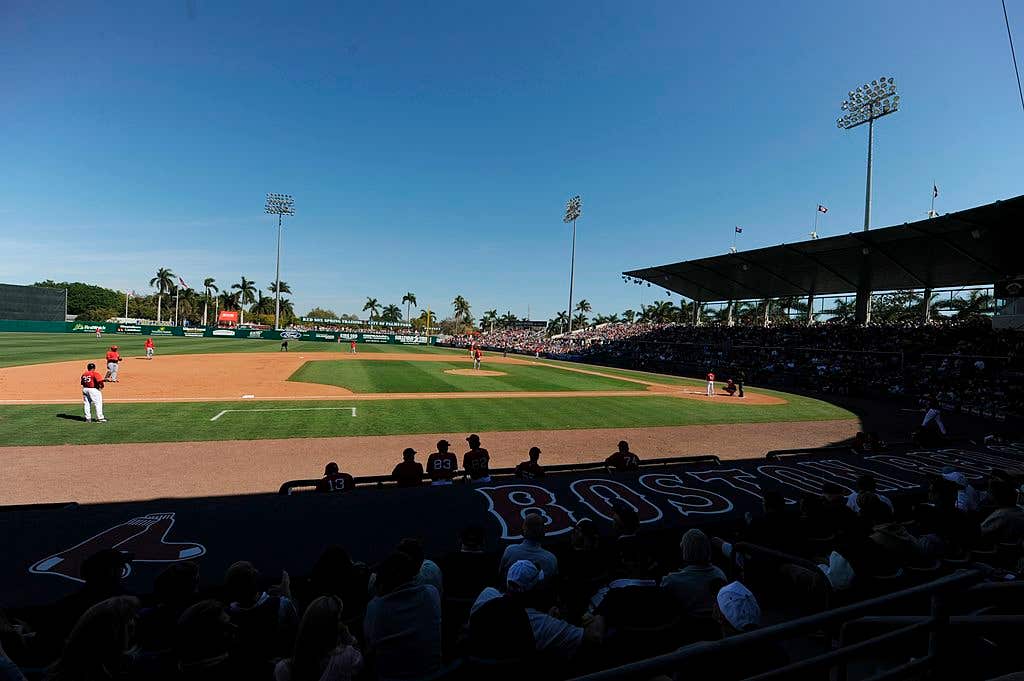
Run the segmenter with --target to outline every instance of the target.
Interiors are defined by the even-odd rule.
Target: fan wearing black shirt
[[[636,470],[639,466],[639,457],[631,452],[630,453],[628,441],[620,441],[618,444],[618,451],[607,458],[605,462],[606,467],[612,468],[618,471],[627,471]]]

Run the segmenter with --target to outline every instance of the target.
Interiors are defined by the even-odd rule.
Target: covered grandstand
[[[868,322],[870,292],[915,289],[930,292],[939,288],[986,285],[1014,280],[1024,272],[1021,256],[1024,241],[1019,227],[1024,219],[1024,195],[930,219],[890,227],[727,254],[626,271],[624,276],[667,289],[699,303],[706,303],[804,296],[811,304],[816,297],[857,293],[857,322]]]

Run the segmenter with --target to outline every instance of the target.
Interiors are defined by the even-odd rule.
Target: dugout
[[[674,263],[622,272],[625,279],[656,285],[703,304],[745,300],[802,297],[812,303],[816,296],[857,294],[857,322],[870,321],[869,303],[871,291],[924,290],[926,300],[935,288],[993,285],[1020,280],[1024,272],[1021,256],[1024,243],[1021,226],[1024,221],[1024,195],[928,219],[900,225]],[[928,315],[928,306],[923,306],[923,315]]]
[[[67,302],[67,289],[63,289],[5,284],[0,284],[0,320],[64,322],[66,318]]]

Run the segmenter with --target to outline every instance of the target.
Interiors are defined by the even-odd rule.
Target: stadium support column
[[[727,305],[727,317],[726,322],[728,327],[734,326],[733,321],[734,301],[730,300]]]
[[[767,328],[769,319],[770,312],[771,298],[765,298],[765,312],[763,322],[763,327]]]
[[[810,325],[814,323],[814,314],[813,307],[815,299],[815,295],[813,291],[808,294],[807,303],[807,324]]]
[[[696,299],[692,301],[693,308],[692,323],[694,327],[699,326],[700,302]]]
[[[930,308],[930,300],[933,294],[930,287],[924,290],[922,305],[922,320],[926,323],[930,322],[931,311]]]

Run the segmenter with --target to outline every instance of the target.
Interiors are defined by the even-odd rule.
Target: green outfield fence
[[[129,324],[102,322],[49,322],[14,320],[0,320],[0,332],[91,333],[95,333],[98,329],[105,334],[147,336],[210,337],[243,338],[280,341],[291,340],[344,343],[354,340],[358,343],[409,345],[435,345],[438,337],[412,333],[370,332],[344,332],[281,330],[237,329],[210,327],[183,327],[167,325]]]

